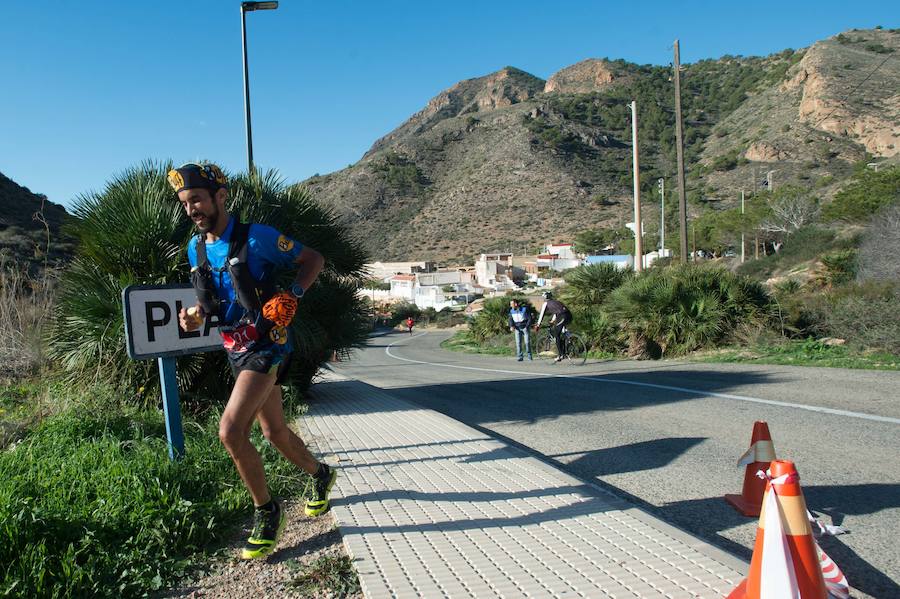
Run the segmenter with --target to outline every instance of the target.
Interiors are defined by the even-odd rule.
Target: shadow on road
[[[682,454],[706,440],[706,437],[671,437],[584,452],[576,452],[565,454],[555,454],[547,456],[562,462],[582,476],[599,477],[615,474],[655,469],[666,466]],[[560,458],[579,455],[575,460],[569,461]]]
[[[834,524],[841,524],[845,515],[865,515],[887,509],[900,507],[900,484],[856,484],[858,485],[804,486],[803,491],[809,509],[815,513],[822,513],[830,515]],[[713,539],[721,546],[749,560],[752,554],[748,549],[720,535],[721,531],[745,524],[753,519],[742,516],[725,503],[721,497],[706,498],[669,503],[653,510],[675,524],[689,529],[706,538]],[[822,547],[842,570],[854,587],[875,597],[900,597],[900,585],[857,554],[854,550],[843,543],[840,537],[824,537],[819,541]]]
[[[591,375],[587,378],[536,378],[525,375],[520,379],[494,380],[394,388],[389,391],[394,396],[446,414],[469,424],[477,424],[503,422],[532,424],[546,418],[554,419],[563,415],[630,410],[652,405],[660,405],[708,397],[707,392],[726,393],[732,388],[745,385],[759,385],[769,382],[769,376],[762,373],[704,371],[702,380],[696,380],[698,373],[685,370],[668,370],[665,377],[679,381],[681,386],[703,387],[694,391],[679,391],[652,387],[659,383],[659,373],[635,372]]]

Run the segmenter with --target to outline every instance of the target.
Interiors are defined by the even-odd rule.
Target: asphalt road
[[[778,458],[796,461],[808,507],[822,520],[847,528],[851,532],[819,541],[857,589],[875,598],[900,597],[900,372],[678,362],[590,361],[584,366],[556,365],[542,361],[518,363],[512,358],[452,353],[439,347],[447,331],[375,337],[349,361],[336,365],[339,372],[518,444],[559,463],[573,474],[596,482],[642,504],[662,518],[748,560],[756,533],[756,520],[739,515],[721,499],[725,493],[740,493],[744,470],[735,463],[748,446],[754,420],[768,421]]]

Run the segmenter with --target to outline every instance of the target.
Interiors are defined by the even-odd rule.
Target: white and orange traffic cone
[[[799,476],[792,461],[771,461],[755,544],[748,577],[729,595],[727,599],[827,599],[828,591],[823,577],[818,546],[814,540],[799,482]]]
[[[757,476],[758,471],[767,469],[770,462],[776,459],[773,442],[766,421],[756,421],[753,427],[750,447],[741,457],[738,461],[739,466],[746,465],[743,487],[741,495],[727,494],[723,498],[743,515],[752,517],[759,516],[764,493],[766,486],[766,481]]]
[[[850,599],[850,589],[848,581],[843,573],[837,565],[817,544],[821,568],[829,599]]]

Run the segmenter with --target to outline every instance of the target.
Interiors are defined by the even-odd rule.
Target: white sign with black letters
[[[189,284],[145,286],[135,285],[123,289],[123,308],[125,321],[128,355],[133,359],[143,359],[183,355],[222,349],[222,341],[218,331],[218,319],[214,316],[208,317],[198,330],[189,332],[179,327],[178,316],[180,309],[196,305],[196,293]]]

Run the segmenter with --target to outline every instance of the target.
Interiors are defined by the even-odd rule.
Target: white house
[[[567,260],[577,260],[578,256],[575,254],[573,244],[569,243],[565,243],[561,244],[548,244],[544,249],[544,254],[554,254],[558,259]]]
[[[390,294],[391,298],[403,299],[412,302],[415,300],[416,275],[408,274],[398,274],[390,278]]]
[[[428,261],[398,262],[379,262],[367,263],[365,266],[366,270],[371,274],[372,278],[383,280],[397,274],[414,274],[420,272],[434,272],[436,263]]]
[[[513,279],[514,268],[513,263],[513,255],[509,253],[502,253],[488,254],[482,253],[475,264],[475,274],[477,284],[483,287],[504,291],[518,288]]]

